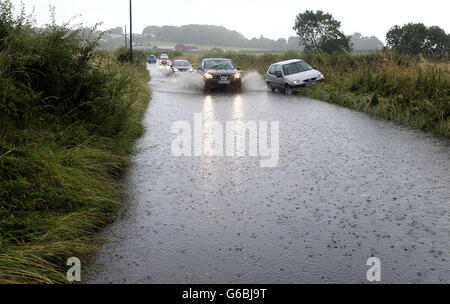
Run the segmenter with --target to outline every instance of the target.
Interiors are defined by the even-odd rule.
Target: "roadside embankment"
[[[66,283],[67,259],[74,256],[85,262],[96,252],[95,233],[113,220],[124,199],[124,194],[121,176],[128,164],[134,141],[144,131],[142,119],[150,99],[149,76],[144,61],[136,59],[133,63],[116,60],[121,55],[97,51],[96,43],[85,39],[85,30],[61,27],[56,25],[37,31],[25,16],[15,17],[8,2],[1,2],[0,43],[0,263],[0,283]]]

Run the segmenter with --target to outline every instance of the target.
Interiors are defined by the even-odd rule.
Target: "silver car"
[[[285,61],[272,64],[267,72],[266,80],[268,88],[273,91],[278,90],[287,94],[292,94],[300,91],[300,89],[311,86],[325,80],[325,78],[321,72],[312,67],[304,61],[299,59]]]

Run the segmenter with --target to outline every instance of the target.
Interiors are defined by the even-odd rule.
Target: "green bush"
[[[114,53],[115,56],[119,62],[123,63],[127,63],[131,62],[131,53],[129,49],[125,48],[118,48]],[[141,64],[146,62],[148,57],[145,52],[138,50],[133,50],[133,63],[137,64]]]
[[[0,0],[0,252],[0,283],[66,283],[64,275],[65,263],[69,257],[76,256],[86,262],[96,249],[93,234],[112,220],[124,197],[120,176],[127,166],[134,139],[143,132],[142,117],[150,97],[149,78],[144,55],[137,52],[133,63],[119,63],[116,55],[96,50],[97,43],[86,38],[86,28],[53,25],[37,30],[32,22],[22,13],[14,17],[12,5],[9,1]]]
[[[32,24],[24,15],[15,18],[9,1],[1,1],[0,61],[1,65],[0,96],[1,103],[0,110],[0,120],[13,126],[23,128],[30,124],[36,124],[36,117],[41,124],[43,120],[48,123],[62,122],[69,124],[82,121],[99,130],[109,129],[111,121],[107,119],[123,109],[124,102],[121,98],[121,89],[111,90],[111,82],[123,89],[115,74],[103,66],[105,57],[95,52],[97,41],[90,41],[83,38],[85,29],[79,28],[70,28],[53,24],[44,29],[37,31],[33,29]],[[143,62],[144,54],[135,52],[136,62]]]

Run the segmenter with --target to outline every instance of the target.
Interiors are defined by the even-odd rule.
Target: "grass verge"
[[[33,19],[23,13],[16,15],[10,0],[0,0],[0,279],[0,283],[67,283],[65,276],[67,258],[76,257],[86,262],[98,248],[94,242],[96,232],[113,220],[124,198],[124,194],[121,177],[128,164],[134,141],[143,131],[142,118],[150,98],[149,75],[145,63],[145,55],[137,52],[132,63],[122,49],[115,54],[96,51],[98,42],[88,39],[93,30],[65,25],[50,24],[46,28],[36,29]]]
[[[83,123],[71,125],[57,130],[42,129],[36,126],[10,132],[0,142],[0,165],[4,178],[0,187],[0,192],[4,198],[0,206],[0,283],[67,283],[65,276],[67,258],[77,257],[86,262],[98,249],[94,241],[94,234],[113,220],[124,198],[121,176],[128,164],[134,141],[143,131],[142,118],[150,98],[150,91],[147,83],[149,79],[147,69],[127,64],[123,65],[113,63],[116,75],[130,79],[123,92],[129,108],[123,127],[117,135],[110,137],[91,134]]]

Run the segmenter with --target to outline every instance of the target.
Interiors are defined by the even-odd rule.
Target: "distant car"
[[[164,54],[163,53],[160,57],[159,62],[160,65],[169,65],[170,62],[168,61],[170,61],[168,55]]]
[[[312,67],[305,61],[298,59],[290,60],[272,64],[267,72],[266,80],[268,88],[273,91],[278,90],[286,93],[287,94],[292,94],[300,91],[300,89],[311,86],[320,82],[325,81],[324,75],[319,71]]]
[[[157,59],[156,56],[152,55],[150,57],[149,55],[148,62],[150,64],[155,64],[157,63]]]
[[[235,66],[233,62],[229,59],[215,58],[203,59],[201,66],[197,69],[203,77],[204,83],[204,88],[205,94],[211,90],[216,89],[229,89],[236,92],[241,90],[242,83],[241,78],[240,68]]]
[[[172,68],[174,72],[193,72],[193,68],[190,62],[186,60],[175,60],[172,65]]]

